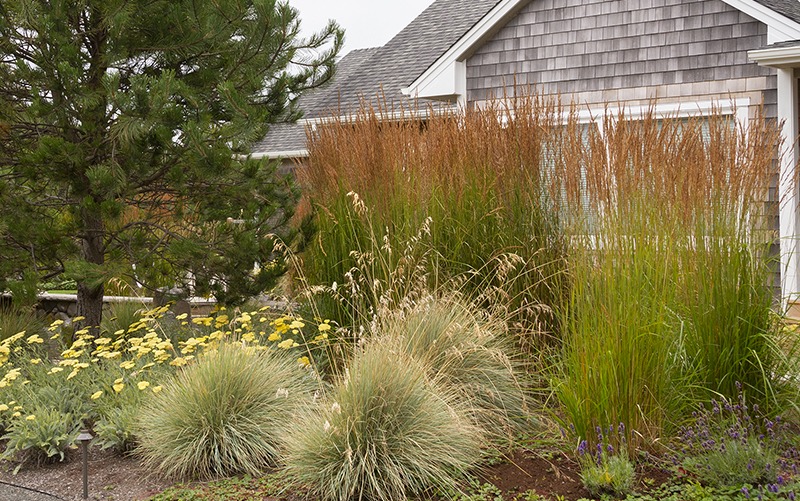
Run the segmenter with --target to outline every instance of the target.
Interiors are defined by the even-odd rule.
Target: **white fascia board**
[[[399,121],[419,119],[424,119],[430,116],[430,110],[426,107],[419,109],[414,109],[394,111],[375,111],[376,116],[383,121]],[[309,127],[314,130],[318,124],[322,124],[340,122],[349,122],[358,120],[365,116],[365,113],[352,113],[333,116],[325,116],[307,119],[300,119],[295,123]]]
[[[501,0],[491,11],[480,20],[459,40],[408,87],[400,90],[404,95],[424,99],[456,101],[461,101],[466,94],[466,59],[493,34],[494,30],[506,24],[516,13],[521,6],[527,4],[530,0]]]
[[[768,48],[748,51],[748,56],[749,60],[757,62],[761,66],[779,68],[800,67],[800,43],[796,46],[788,47]]]
[[[248,156],[253,159],[262,159],[266,158],[272,160],[280,158],[305,158],[309,156],[309,151],[306,149],[300,149],[298,150],[276,151],[252,153]]]
[[[723,2],[736,9],[765,24],[768,26],[768,44],[784,41],[800,39],[800,24],[752,0],[722,0]]]

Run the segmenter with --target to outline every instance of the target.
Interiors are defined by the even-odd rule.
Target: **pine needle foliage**
[[[252,144],[264,137],[271,123],[293,121],[302,116],[296,101],[302,93],[331,79],[344,35],[332,21],[318,33],[302,39],[297,11],[286,2],[271,0],[147,0],[11,0],[0,7],[0,123],[0,215],[15,215],[0,218],[0,287],[8,280],[18,280],[23,269],[37,281],[64,274],[77,281],[78,315],[85,317],[84,325],[96,330],[101,322],[104,283],[122,276],[158,288],[165,274],[184,286],[192,273],[197,296],[213,292],[220,301],[234,303],[272,286],[282,267],[273,265],[271,233],[288,234],[287,222],[298,196],[292,181],[278,172],[277,162],[247,158]],[[261,265],[262,274],[251,274],[255,262]],[[242,224],[228,224],[228,218],[239,219]]]

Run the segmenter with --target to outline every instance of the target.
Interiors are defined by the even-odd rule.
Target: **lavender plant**
[[[593,448],[586,439],[579,443],[577,450],[578,457],[581,467],[580,477],[585,488],[593,497],[609,494],[623,498],[632,492],[635,475],[634,467],[628,456],[626,444],[626,431],[623,423],[620,424],[615,432],[613,424],[605,431],[600,427],[596,427],[596,442]],[[617,443],[616,449],[612,443]]]
[[[694,476],[704,484],[716,487],[738,486],[746,484],[760,486],[772,491],[786,485],[794,475],[788,473],[798,467],[792,462],[798,458],[798,452],[790,443],[786,434],[787,424],[778,416],[773,419],[763,414],[758,405],[748,406],[741,385],[737,382],[738,397],[736,401],[722,397],[720,403],[713,399],[709,408],[701,406],[700,410],[693,413],[694,420],[693,424],[683,427],[680,434],[681,450],[671,457],[672,462]]]

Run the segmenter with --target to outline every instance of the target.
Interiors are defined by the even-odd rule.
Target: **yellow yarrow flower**
[[[158,394],[164,388],[160,385],[152,388],[152,390],[154,394]]]
[[[36,419],[36,416],[32,414],[33,415],[28,415],[25,419],[28,421],[32,421]]]
[[[21,413],[19,412],[14,412],[12,415],[12,417],[17,417],[21,416]]]
[[[120,384],[116,384],[111,387],[118,393],[121,392],[125,385],[121,383]]]
[[[278,344],[278,347],[284,349],[288,349],[294,346],[297,346],[291,338],[287,338],[287,339]]]
[[[137,386],[139,390],[143,390],[147,388],[150,384],[148,381],[140,381],[137,385]]]
[[[27,343],[30,344],[41,344],[45,341],[37,334],[36,334],[27,338]]]
[[[177,357],[168,364],[170,365],[180,367],[186,364],[187,363],[185,358],[181,357]]]
[[[51,369],[47,374],[52,374],[60,372],[64,370],[63,367],[55,367]]]
[[[269,337],[268,336],[268,341],[272,341],[272,342],[276,341],[281,340],[282,336],[276,331],[272,333],[271,333]]]
[[[100,390],[92,394],[90,398],[94,400],[98,399],[102,396],[103,392],[104,391]]]
[[[9,406],[5,404],[0,404],[0,412],[5,411],[9,409]]]
[[[132,368],[136,365],[134,361],[125,361],[121,363],[120,362],[119,367],[127,370]]]
[[[32,359],[31,358],[30,363],[36,365],[42,362],[40,358],[35,358],[37,359]]]

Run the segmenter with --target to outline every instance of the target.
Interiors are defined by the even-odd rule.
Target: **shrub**
[[[333,388],[329,399],[309,407],[288,438],[286,463],[288,469],[299,482],[310,486],[314,494],[328,500],[345,501],[357,498],[390,501],[404,500],[410,495],[419,495],[433,485],[456,489],[458,478],[479,459],[481,436],[451,391],[434,381],[428,381],[423,367],[401,351],[395,351],[384,344],[371,344],[356,356],[344,378]]]
[[[732,402],[723,397],[721,402],[712,399],[710,408],[701,407],[700,411],[694,414],[694,422],[681,430],[680,438],[682,448],[679,455],[675,455],[674,461],[705,484],[715,487],[737,486],[742,484],[765,485],[777,483],[782,469],[788,469],[788,464],[783,458],[785,452],[791,448],[786,441],[786,425],[779,416],[773,420],[761,414],[757,404],[750,408],[746,402],[739,383],[738,402]]]
[[[509,435],[512,429],[521,429],[527,425],[528,410],[524,393],[517,379],[520,364],[508,355],[513,347],[505,335],[504,323],[497,319],[480,318],[455,298],[441,298],[427,297],[410,310],[394,312],[379,322],[376,342],[389,344],[409,354],[421,363],[429,372],[430,377],[440,376],[443,383],[463,399],[481,427],[495,435]]]
[[[296,359],[284,356],[283,352],[245,348],[238,344],[221,344],[217,350],[206,350],[200,357],[172,379],[163,384],[163,390],[144,405],[141,414],[140,450],[146,465],[171,477],[196,477],[204,479],[242,473],[258,474],[279,457],[282,438],[293,419],[293,410],[299,400],[310,396],[318,385],[308,371],[302,368]]]

